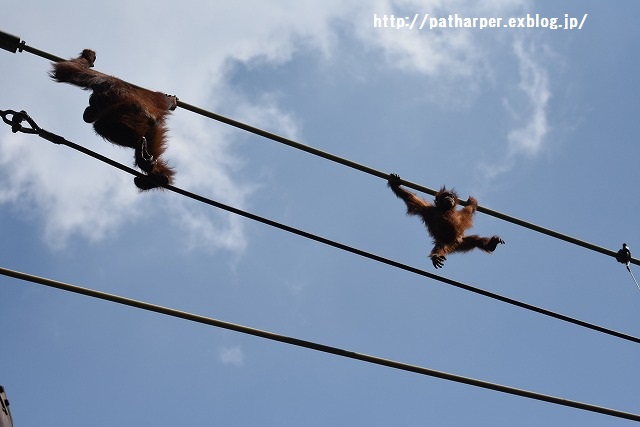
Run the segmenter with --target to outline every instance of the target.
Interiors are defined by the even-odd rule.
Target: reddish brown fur
[[[459,200],[455,191],[449,191],[444,187],[437,193],[433,204],[400,187],[400,179],[399,175],[391,174],[387,183],[395,195],[403,200],[407,207],[407,214],[420,216],[433,240],[434,246],[430,254],[434,268],[442,268],[447,254],[457,252],[466,252],[476,248],[489,253],[494,251],[498,244],[505,243],[498,235],[490,238],[476,235],[464,236],[465,231],[473,226],[473,217],[478,205],[476,199],[470,196],[467,201],[467,206],[459,210],[455,210]]]
[[[100,136],[115,144],[135,149],[135,164],[148,174],[148,179],[135,178],[135,183],[142,191],[173,183],[174,172],[161,157],[166,149],[166,131],[165,118],[177,105],[177,97],[137,87],[115,77],[107,75],[91,69],[97,56],[93,50],[85,49],[78,58],[53,64],[53,68],[49,75],[56,81],[73,84],[93,92],[83,115],[84,122],[93,123],[94,129]]]

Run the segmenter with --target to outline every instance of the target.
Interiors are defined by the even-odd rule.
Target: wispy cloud
[[[536,155],[544,145],[545,137],[549,130],[547,115],[548,102],[551,96],[547,71],[536,60],[536,52],[532,49],[526,49],[521,40],[515,40],[514,45],[514,52],[519,62],[520,70],[520,80],[519,89],[524,95],[528,103],[528,107],[524,117],[520,114],[514,114],[519,121],[523,122],[521,126],[509,132],[508,139],[510,146],[509,155],[521,154],[530,155]]]
[[[136,191],[131,189],[132,179],[111,169],[74,154],[69,150],[49,143],[34,136],[14,135],[3,140],[0,146],[0,179],[3,183],[0,187],[0,203],[11,203],[20,211],[27,212],[29,216],[44,219],[44,237],[51,247],[57,249],[63,248],[70,237],[80,235],[91,241],[98,241],[114,231],[124,219],[136,219],[141,211],[131,206],[137,206]],[[68,166],[74,161],[73,167]]]
[[[427,32],[385,29],[381,31],[366,31],[362,29],[360,36],[367,39],[367,45],[382,50],[387,65],[404,71],[423,74],[434,82],[431,92],[435,99],[445,99],[449,105],[457,104],[450,92],[459,91],[465,94],[464,99],[473,102],[475,93],[483,87],[482,83],[495,81],[497,69],[490,59],[495,50],[495,38],[483,38],[481,33],[451,29],[432,30]],[[544,65],[544,53],[535,40],[526,40],[522,34],[504,31],[500,35],[500,43],[511,43],[511,58],[517,60],[519,81],[516,90],[510,91],[503,101],[513,125],[505,136],[507,144],[497,156],[492,156],[491,166],[480,166],[482,176],[489,181],[513,168],[517,160],[523,157],[534,157],[543,150],[550,127],[548,117],[548,106],[551,95],[548,73]],[[463,1],[442,2],[437,0],[424,2],[409,0],[399,2],[380,0],[376,3],[376,13],[406,17],[408,11],[415,13],[428,13],[432,16],[445,16],[462,11],[468,16],[507,16],[518,13],[527,2],[523,0],[497,0],[482,3]]]
[[[382,49],[386,56],[387,65],[406,71],[417,72],[449,81],[460,79],[473,80],[485,72],[485,46],[477,32],[458,29],[411,30],[379,29],[374,31],[370,28],[360,27],[359,34],[367,45]],[[521,0],[497,0],[482,3],[463,0],[444,2],[440,0],[407,0],[401,1],[379,0],[370,9],[369,21],[373,20],[373,14],[401,17],[418,15],[421,20],[427,13],[432,18],[445,18],[452,14],[462,13],[466,16],[500,16],[507,15],[518,9],[525,2]]]
[[[229,346],[220,348],[219,353],[219,358],[222,363],[226,365],[230,365],[239,367],[244,365],[244,353],[241,347],[237,346]]]
[[[329,58],[340,37],[356,37],[367,49],[379,49],[387,57],[384,65],[449,81],[462,78],[470,87],[485,70],[479,43],[470,31],[446,31],[427,34],[416,31],[371,31],[373,13],[420,12],[459,8],[473,14],[474,2],[412,1],[379,0],[370,4],[352,0],[331,0],[278,5],[255,0],[221,8],[210,2],[199,3],[200,14],[176,4],[166,6],[177,21],[189,22],[190,32],[159,31],[151,24],[159,10],[143,2],[127,3],[127,8],[109,7],[105,12],[119,21],[119,31],[106,34],[94,31],[93,18],[98,11],[79,9],[75,31],[59,37],[71,37],[75,34],[93,34],[92,47],[98,50],[97,68],[144,86],[176,94],[184,101],[215,111],[223,107],[249,123],[266,126],[277,133],[296,137],[299,131],[295,118],[281,108],[276,97],[253,93],[251,100],[236,94],[228,83],[229,63],[240,62],[249,65],[283,65],[301,50],[320,52]],[[139,196],[129,176],[78,158],[65,149],[33,149],[33,144],[22,143],[23,136],[9,135],[0,143],[0,203],[12,203],[42,219],[47,241],[54,247],[62,247],[74,236],[96,241],[116,231],[123,223],[143,220],[152,202],[154,212],[166,212],[184,231],[188,244],[241,252],[247,244],[242,222],[212,210],[204,212],[195,204],[159,194]],[[257,184],[242,180],[243,163],[233,146],[237,133],[203,118],[178,109],[169,120],[170,142],[167,158],[177,171],[177,185],[242,208],[248,205]],[[132,162],[131,151],[114,149],[94,135],[80,117],[87,100],[85,94],[73,88],[52,83],[46,77],[46,62],[43,67],[29,69],[30,93],[41,95],[36,118],[46,117],[45,127],[83,143],[95,141],[100,151],[127,164]],[[504,164],[522,152],[534,154],[539,151],[547,131],[546,107],[549,95],[547,76],[524,45],[515,45],[514,51],[521,65],[521,91],[529,103],[529,113],[508,136],[510,148]],[[520,0],[495,0],[482,6],[478,13],[499,15],[519,6]],[[25,100],[24,90],[8,86],[3,94],[7,100]],[[60,39],[58,46],[76,46],[72,52],[53,52],[70,57],[86,46]],[[128,10],[127,16],[147,15],[145,22],[115,15],[117,10]],[[147,46],[163,48],[141,58],[140,53]],[[353,31],[335,31],[335,22],[347,24]],[[137,49],[120,49],[130,43],[131,34],[135,34]]]
[[[515,126],[506,135],[508,145],[502,157],[493,160],[490,166],[482,166],[481,170],[486,180],[490,181],[514,168],[517,161],[521,158],[534,158],[545,148],[546,137],[550,130],[550,126],[548,118],[548,105],[551,98],[550,84],[547,69],[541,64],[543,60],[539,49],[532,43],[526,46],[521,39],[515,39],[513,43],[513,53],[518,62],[519,70],[519,77],[518,90],[509,94],[504,100],[504,105]]]
[[[300,42],[319,51],[327,50],[330,43],[327,18],[330,10],[319,2],[310,12],[286,13],[291,6],[275,6],[257,1],[223,9],[203,1],[201,13],[194,15],[191,8],[175,7],[175,17],[186,14],[181,22],[190,22],[190,33],[160,32],[120,16],[118,32],[92,39],[92,47],[98,51],[97,68],[144,86],[176,94],[187,102],[215,111],[221,107],[250,123],[267,126],[275,132],[291,136],[297,131],[294,121],[280,109],[276,99],[258,94],[252,100],[235,95],[227,82],[228,64],[234,61],[249,63],[278,64],[288,61]],[[159,191],[139,196],[130,176],[98,164],[94,161],[36,138],[10,134],[4,137],[0,146],[0,203],[10,203],[42,221],[46,241],[53,248],[63,248],[74,237],[97,241],[118,230],[123,224],[143,220],[155,213],[174,222],[182,229],[188,245],[241,252],[246,245],[243,223],[228,214],[209,208],[205,211],[196,203],[169,197]],[[169,118],[170,140],[166,158],[177,171],[176,185],[244,209],[257,185],[241,178],[243,163],[232,146],[239,132],[179,109]],[[54,84],[46,77],[47,63],[42,61],[40,70],[32,66],[29,93],[39,93],[46,102],[30,112],[42,126],[81,144],[90,145],[95,142],[97,150],[126,164],[132,164],[132,151],[112,147],[95,135],[80,118],[88,95],[72,87]],[[153,15],[155,9],[140,2],[120,9],[130,10],[132,15]],[[118,36],[134,34],[139,49],[118,49]],[[5,100],[14,98],[24,105],[25,91],[15,87],[6,87]],[[92,33],[91,20],[78,17],[77,33]],[[62,42],[58,44],[76,46],[72,52],[53,52],[70,58],[85,46]],[[162,46],[162,50],[143,56],[136,56],[146,46]],[[206,49],[193,43],[194,38],[206,39]],[[211,16],[219,17],[215,26],[211,25]],[[239,21],[245,24],[241,31],[236,27]],[[139,7],[145,12],[132,10]]]

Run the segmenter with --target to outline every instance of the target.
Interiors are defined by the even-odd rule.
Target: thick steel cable
[[[178,106],[189,111],[226,124],[305,152],[387,180],[390,174],[357,163],[275,134],[224,116],[203,109],[178,100]],[[517,225],[573,244],[615,258],[617,252],[552,230],[478,205],[477,211]],[[25,51],[55,62],[64,61],[62,58],[29,46],[24,41],[20,41],[19,37],[0,31],[0,48],[7,50],[14,53],[18,51]],[[421,185],[401,179],[400,184],[431,195],[435,195],[437,191]],[[632,258],[630,262],[640,266],[640,259]],[[461,201],[462,206],[467,202]]]
[[[254,134],[317,156],[352,168],[386,180],[389,178],[389,174],[357,163],[275,134],[241,122],[188,104],[179,100],[177,106],[198,114],[246,131]],[[522,220],[478,205],[477,211],[538,232],[615,258],[617,252],[593,244]],[[401,179],[400,184],[431,195],[435,195],[437,191],[412,182]],[[631,259],[634,264],[640,265],[640,259]],[[461,205],[466,205],[466,201],[460,201]]]
[[[478,288],[441,276],[341,243],[262,217],[257,215],[213,200],[172,185],[167,185],[163,188],[197,201],[273,227],[348,252],[428,278],[499,301],[550,317],[632,342],[640,343],[640,338],[596,325],[542,308]],[[0,109],[0,115],[7,124],[11,124],[13,132],[21,132],[37,135],[53,143],[66,146],[135,176],[145,178],[144,174],[87,148],[67,140],[60,136],[40,128],[30,116],[24,111],[19,113],[11,110],[4,111]],[[22,121],[27,121],[32,128],[21,126]]]
[[[343,349],[314,342],[291,337],[211,318],[169,308],[69,284],[0,267],[0,274],[9,277],[120,304],[198,323],[225,329],[274,341],[373,364],[473,386],[531,399],[635,421],[640,421],[640,415],[539,393],[457,375],[409,364]]]

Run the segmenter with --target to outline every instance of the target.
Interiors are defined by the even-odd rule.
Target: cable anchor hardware
[[[64,144],[64,138],[40,128],[34,120],[23,110],[19,112],[12,110],[0,110],[0,115],[5,123],[11,126],[12,133],[22,132],[28,134],[34,134],[56,144]],[[25,126],[22,124],[25,120],[30,127]]]
[[[0,30],[0,48],[6,50],[15,54],[18,50],[22,51],[21,45],[25,42],[21,42],[20,37],[5,32]]]
[[[40,129],[33,119],[24,111],[17,112],[13,110],[0,110],[0,115],[6,124],[10,125],[13,133],[21,132],[31,134],[39,134]],[[31,127],[31,128],[24,127],[22,124],[23,121],[27,121]],[[9,115],[11,117],[9,120]]]
[[[631,253],[629,246],[625,243],[623,243],[622,248],[617,252],[616,257],[617,261],[626,265],[626,269],[628,270],[636,285],[640,290],[640,286],[637,281],[630,268],[630,263],[632,258]]]

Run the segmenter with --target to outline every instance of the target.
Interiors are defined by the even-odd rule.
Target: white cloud
[[[548,105],[551,95],[548,73],[545,67],[541,63],[543,57],[533,43],[526,48],[521,39],[516,39],[513,43],[513,50],[519,66],[519,78],[518,91],[510,94],[509,98],[504,98],[504,104],[516,126],[507,133],[508,146],[501,160],[494,160],[491,165],[482,167],[482,173],[490,181],[500,175],[512,170],[517,160],[523,156],[531,158],[539,154],[544,147],[550,127],[548,119]]]
[[[335,0],[279,3],[256,1],[238,3],[190,2],[189,7],[173,2],[123,2],[77,8],[74,27],[62,32],[54,24],[65,12],[52,5],[38,5],[41,15],[51,19],[36,22],[22,34],[30,44],[69,58],[86,46],[98,50],[97,69],[150,88],[176,94],[184,101],[215,112],[222,107],[248,123],[269,127],[270,131],[296,138],[300,132],[295,118],[281,109],[274,94],[256,94],[251,100],[234,93],[227,80],[229,64],[239,61],[248,65],[283,64],[301,50],[314,50],[329,60],[341,34],[354,34],[366,49],[380,49],[387,61],[385,65],[439,79],[461,79],[470,86],[485,73],[481,45],[471,31],[420,32],[416,31],[372,31],[372,13],[393,13],[400,11],[415,13],[464,10],[466,14],[503,15],[522,4],[519,0],[495,0],[478,7],[474,2],[412,1],[381,0],[369,2]],[[246,245],[242,221],[208,208],[206,212],[194,202],[158,194],[138,196],[131,177],[60,148],[34,149],[34,142],[24,143],[24,136],[8,136],[0,143],[0,202],[17,204],[26,211],[35,211],[43,221],[47,240],[53,247],[63,247],[71,237],[81,236],[94,242],[115,231],[125,222],[138,221],[151,202],[155,211],[167,212],[186,233],[188,244],[241,252]],[[241,178],[243,164],[232,147],[238,131],[178,108],[169,120],[170,142],[167,158],[177,171],[176,185],[243,209],[258,186]],[[29,64],[23,84],[30,84],[28,94],[18,86],[2,87],[6,101],[19,100],[44,127],[93,148],[131,165],[132,152],[115,149],[95,136],[80,118],[88,94],[68,86],[51,83],[46,77],[47,64],[42,60],[26,62],[24,52],[20,58],[0,56],[0,66],[9,73],[18,72],[17,61]],[[521,62],[522,90],[531,102],[531,117],[509,135],[512,153],[538,151],[547,129],[545,91],[547,79],[526,48],[516,46],[515,53]],[[34,37],[39,34],[55,34],[53,40]],[[118,22],[118,31],[103,22]],[[336,23],[350,31],[334,31]],[[79,46],[78,35],[85,37]],[[181,23],[189,23],[186,32]]]
[[[457,103],[455,94],[464,93],[464,99],[472,100],[474,91],[481,89],[483,81],[495,81],[495,67],[491,62],[491,56],[496,47],[486,41],[511,43],[513,55],[518,64],[519,74],[518,90],[510,92],[504,103],[515,125],[506,135],[508,146],[501,150],[504,154],[501,160],[493,160],[490,166],[481,166],[483,176],[489,181],[513,168],[517,159],[523,156],[537,156],[544,147],[545,139],[550,129],[548,118],[548,105],[551,95],[547,70],[543,64],[544,56],[534,39],[525,44],[522,34],[512,30],[501,30],[489,39],[482,37],[486,34],[471,30],[445,29],[424,31],[409,31],[386,29],[375,31],[362,27],[358,34],[371,47],[381,49],[385,54],[386,63],[405,72],[416,72],[428,76],[433,83],[430,94],[433,98],[451,106]],[[430,13],[431,17],[446,17],[450,14],[459,13],[468,17],[502,17],[517,16],[527,2],[523,0],[498,0],[480,3],[462,0],[445,2],[437,0],[427,1],[400,1],[378,0],[374,9],[376,13],[399,16],[411,16],[415,13]]]
[[[459,14],[465,17],[497,17],[506,16],[521,7],[524,1],[520,0],[497,0],[482,3],[464,0],[452,1],[433,0],[429,1],[407,0],[402,1],[380,0],[369,6],[366,16],[369,26],[358,27],[359,36],[369,45],[382,49],[386,56],[386,60],[389,65],[405,71],[417,72],[449,81],[457,79],[473,79],[483,75],[485,69],[485,49],[478,30],[461,29],[457,28],[428,30],[428,25],[422,30],[398,30],[387,28],[372,29],[373,14],[400,17],[413,17],[417,12],[420,20],[427,14],[432,18],[446,18],[450,15]]]
[[[528,102],[529,106],[526,118],[519,118],[524,122],[520,127],[509,132],[508,138],[510,145],[510,156],[522,153],[528,155],[537,155],[544,143],[544,138],[550,129],[547,118],[547,106],[551,95],[547,70],[536,61],[536,52],[532,49],[527,50],[519,39],[514,44],[514,51],[520,65],[520,81],[519,88]]]
[[[219,351],[219,358],[222,363],[226,365],[239,366],[244,366],[244,353],[241,347],[237,346],[228,346],[226,347],[222,347]]]
[[[151,7],[145,2],[126,2],[126,6],[109,6],[109,15],[120,9],[124,14],[110,17],[110,21],[118,21],[118,31],[94,31],[95,17],[103,12],[79,7],[74,32],[93,35],[79,46],[77,40],[62,42],[73,34],[71,30],[60,35],[54,46],[73,46],[70,51],[51,49],[53,53],[69,58],[85,47],[92,47],[98,51],[97,69],[147,87],[177,94],[183,101],[214,111],[222,106],[241,119],[259,126],[267,124],[273,132],[291,136],[295,135],[296,127],[292,118],[280,111],[275,98],[268,96],[247,99],[234,95],[226,80],[227,65],[234,61],[270,63],[278,64],[288,60],[300,43],[319,51],[328,51],[331,37],[327,29],[327,6],[318,3],[313,7],[289,5],[276,6],[257,1],[221,7],[210,2],[193,3],[189,8],[171,2],[164,7]],[[0,203],[11,203],[43,220],[46,240],[52,247],[61,248],[75,235],[93,241],[100,240],[126,222],[137,221],[151,203],[154,211],[166,211],[185,232],[189,246],[223,248],[240,253],[246,245],[242,221],[209,207],[205,210],[195,202],[168,197],[161,193],[139,196],[131,177],[95,162],[32,136],[10,135],[0,143],[1,186]],[[257,185],[242,180],[240,175],[243,164],[234,152],[232,144],[239,131],[179,109],[169,118],[170,140],[166,158],[177,171],[176,185],[243,209]],[[54,84],[46,78],[47,62],[39,59],[29,80],[30,92],[42,94],[39,108],[28,110],[42,126],[83,145],[97,144],[90,147],[127,164],[132,164],[132,152],[111,147],[93,134],[80,118],[88,94],[70,86]],[[189,33],[172,31],[170,21],[161,27],[167,31],[159,31],[152,18],[165,22],[168,11],[176,22],[189,22]],[[15,87],[2,87],[23,105],[26,98],[36,98]],[[0,61],[19,61],[25,58],[2,56]],[[136,40],[137,49],[121,49]],[[50,11],[52,17],[56,16],[56,8]],[[47,31],[39,28],[34,34]]]
[[[138,210],[130,207],[136,204],[136,191],[131,188],[133,179],[108,167],[91,161],[66,149],[34,136],[18,135],[5,138],[0,146],[0,165],[2,184],[0,188],[0,203],[12,203],[20,210],[33,216],[34,209],[45,220],[44,231],[45,240],[55,249],[63,248],[68,238],[74,235],[81,235],[91,241],[98,241],[114,230],[124,220],[138,217]]]

